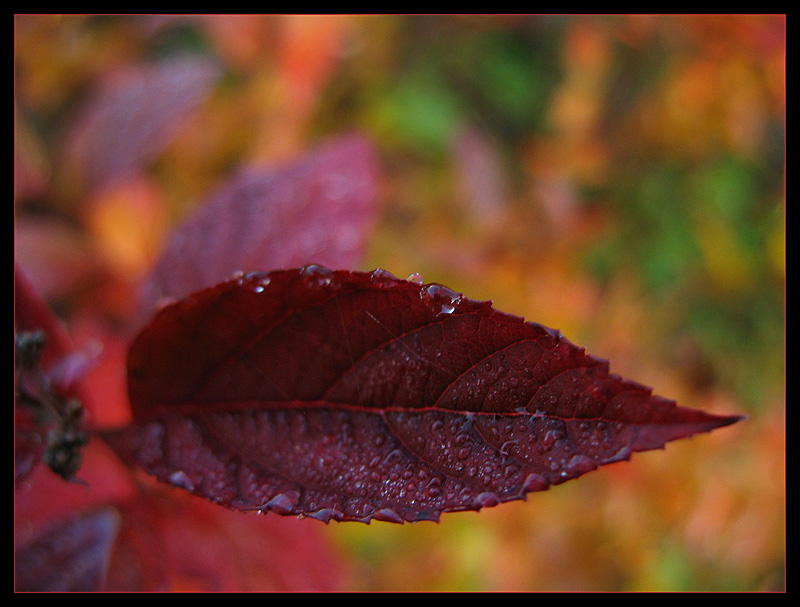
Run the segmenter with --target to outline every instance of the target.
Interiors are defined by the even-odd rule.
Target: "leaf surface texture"
[[[134,341],[129,356],[129,389],[135,424],[109,436],[118,451],[161,479],[232,508],[317,517],[323,520],[436,521],[443,512],[479,509],[515,499],[580,476],[603,465],[628,459],[633,452],[664,447],[666,442],[733,423],[738,419],[680,407],[644,386],[609,373],[608,362],[587,354],[555,330],[494,309],[490,302],[472,300],[441,285],[402,280],[381,269],[370,272],[333,271],[314,265],[302,268],[244,275],[194,294],[162,310]]]

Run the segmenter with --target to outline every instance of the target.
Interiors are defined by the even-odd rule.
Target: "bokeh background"
[[[497,308],[562,330],[571,340],[612,361],[612,370],[696,409],[748,415],[746,422],[635,457],[521,501],[474,513],[445,514],[439,524],[315,524],[348,563],[341,589],[372,591],[685,590],[782,591],[785,581],[785,16],[61,16],[18,15],[15,19],[15,258],[78,339],[99,339],[111,357],[125,348],[111,337],[130,312],[131,290],[155,259],[172,225],[234,167],[255,163],[282,164],[328,137],[358,129],[369,136],[380,152],[384,174],[380,219],[362,269],[384,268],[401,277],[414,272],[478,299],[493,299]],[[80,157],[81,113],[99,85],[138,67],[176,57],[185,64],[162,83],[165,123],[127,124],[118,139],[133,149]],[[124,156],[137,166],[110,187],[94,188],[92,168]],[[212,77],[189,64],[195,57],[212,62]]]

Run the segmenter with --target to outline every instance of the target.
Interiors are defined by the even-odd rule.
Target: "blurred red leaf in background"
[[[78,179],[81,189],[91,191],[110,185],[116,180],[127,176],[161,151],[182,125],[188,113],[205,99],[220,71],[207,59],[184,56],[175,57],[142,67],[119,68],[112,71],[86,102],[80,115],[75,117],[66,143],[66,159],[73,168],[71,178]]]
[[[278,170],[258,168],[245,169],[225,183],[209,196],[185,222],[173,230],[166,248],[152,272],[143,281],[140,311],[148,315],[160,301],[180,298],[192,292],[218,283],[237,272],[262,271],[317,263],[333,267],[354,268],[360,264],[378,216],[379,176],[377,156],[370,143],[359,134],[335,138],[307,154],[303,159]]]

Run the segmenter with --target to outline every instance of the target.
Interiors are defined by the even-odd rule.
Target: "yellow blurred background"
[[[237,166],[286,163],[327,137],[356,129],[367,134],[380,151],[384,172],[380,221],[361,269],[385,268],[400,277],[415,272],[476,299],[493,299],[497,308],[561,330],[570,340],[611,361],[613,370],[687,406],[749,417],[732,427],[670,444],[664,452],[644,453],[528,499],[475,513],[445,514],[439,524],[317,524],[351,563],[344,590],[469,591],[607,590],[782,591],[785,586],[785,21],[784,15],[636,16],[16,16],[15,20],[15,256],[59,314],[69,321],[91,312],[112,327],[124,325],[132,288],[154,261],[171,226]],[[70,146],[81,109],[98,85],[154,61],[186,55],[210,60],[220,72],[160,146],[137,152],[136,169],[99,189],[80,176]]]

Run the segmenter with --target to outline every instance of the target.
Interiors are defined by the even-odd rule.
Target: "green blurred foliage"
[[[44,16],[17,16],[15,29],[17,152],[16,218],[55,217],[83,237],[91,224],[84,194],[57,189],[63,164],[58,140],[97,79],[120,68],[186,52],[212,57],[225,71],[214,92],[175,140],[141,170],[167,215],[163,229],[235,167],[252,162],[280,163],[328,135],[355,128],[370,134],[383,155],[386,182],[383,215],[365,270],[380,266],[400,275],[416,272],[477,298],[494,299],[497,308],[562,329],[569,338],[612,361],[612,368],[688,405],[751,416],[743,425],[682,444],[536,496],[478,514],[451,515],[437,525],[332,527],[326,531],[343,545],[357,567],[353,589],[494,590],[779,590],[783,588],[785,316],[785,16],[777,15],[722,16],[270,16],[266,17]],[[76,288],[74,282],[52,290],[52,298],[63,303]],[[134,238],[120,226],[109,238]]]

